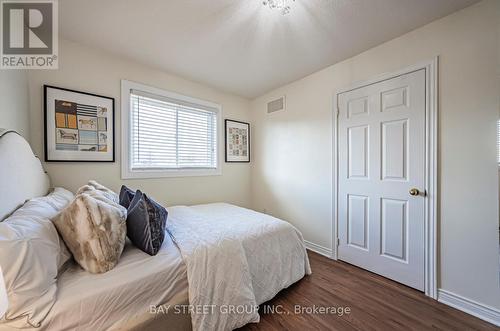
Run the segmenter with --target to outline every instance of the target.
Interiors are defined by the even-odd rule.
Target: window
[[[219,105],[127,81],[122,81],[122,125],[124,129],[123,140],[123,150],[122,177],[129,178],[216,175],[220,174],[218,144],[219,129],[221,112]]]

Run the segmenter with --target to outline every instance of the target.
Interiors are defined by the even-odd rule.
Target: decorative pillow
[[[50,219],[66,206],[73,197],[73,193],[61,188],[57,188],[47,196],[31,199],[0,224],[0,264],[2,268],[9,304],[4,320],[10,320],[8,324],[18,328],[39,327],[54,304],[57,289],[56,282],[58,271],[71,257]]]
[[[21,215],[27,212],[50,219],[56,215],[74,199],[74,194],[64,188],[56,187],[53,191],[46,196],[32,199],[26,202],[22,209],[18,210],[18,215]],[[58,266],[59,274],[63,271],[68,262],[72,257],[70,252],[62,239],[60,237],[59,239],[61,251],[59,255]]]
[[[135,246],[150,255],[156,255],[161,247],[164,239],[166,222],[168,214],[167,210],[139,190],[137,190],[133,199],[127,211],[127,235]]]
[[[119,204],[128,209],[130,203],[134,197],[135,196],[135,192],[124,185],[122,185],[119,196]]]
[[[82,186],[77,192],[76,195],[86,192],[94,192],[91,194],[96,194],[95,190],[103,194],[102,195],[116,203],[119,203],[119,198],[117,194],[113,191],[102,185],[93,180],[90,180],[87,185]]]
[[[125,245],[126,231],[126,209],[110,198],[112,194],[105,190],[95,188],[95,186],[87,185],[79,189],[76,197],[53,221],[66,244],[80,266],[91,273],[102,273],[111,270],[117,263]]]

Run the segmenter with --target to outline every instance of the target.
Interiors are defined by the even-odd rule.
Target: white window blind
[[[145,170],[152,169],[156,170],[169,169],[217,169],[217,109],[205,106],[166,97],[153,95],[142,91],[131,90],[130,97],[130,164],[131,170]]]

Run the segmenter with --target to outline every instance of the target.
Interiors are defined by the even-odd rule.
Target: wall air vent
[[[285,110],[285,96],[283,96],[279,98],[272,101],[268,102],[267,107],[267,113],[271,113],[279,111]]]

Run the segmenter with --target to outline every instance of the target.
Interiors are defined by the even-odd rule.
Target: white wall
[[[115,110],[116,142],[115,146],[116,162],[111,164],[87,163],[43,163],[51,178],[52,184],[66,187],[74,191],[90,179],[94,179],[118,191],[122,183],[134,188],[140,188],[160,202],[168,206],[176,204],[191,204],[224,201],[247,206],[250,200],[250,168],[248,164],[222,164],[223,176],[127,180],[121,180],[120,167],[121,130],[120,125],[120,79],[131,80],[186,95],[221,104],[223,109],[223,117],[248,121],[250,104],[248,100],[226,94],[205,86],[129,61],[125,59],[71,42],[63,40],[60,43],[60,57],[59,70],[43,70],[31,71],[29,75],[30,96],[31,146],[39,155],[43,155],[43,85],[46,84],[113,97],[115,98]],[[223,142],[219,143],[223,149]]]
[[[29,111],[28,88],[28,75],[26,70],[0,70],[0,128],[11,129],[15,130],[21,134],[26,138],[29,139]]]
[[[369,79],[383,73],[392,72],[420,62],[430,60],[438,54],[440,58],[439,75],[439,151],[440,216],[439,221],[439,287],[490,306],[500,308],[500,297],[498,251],[498,186],[496,156],[496,122],[499,110],[498,40],[500,5],[499,0],[486,0],[335,65],[271,92],[255,100],[252,107],[253,134],[252,205],[257,210],[266,210],[272,214],[290,221],[302,231],[306,240],[331,249],[332,189],[332,109],[334,91],[358,81]],[[267,115],[265,105],[273,96],[287,96],[287,111]]]

